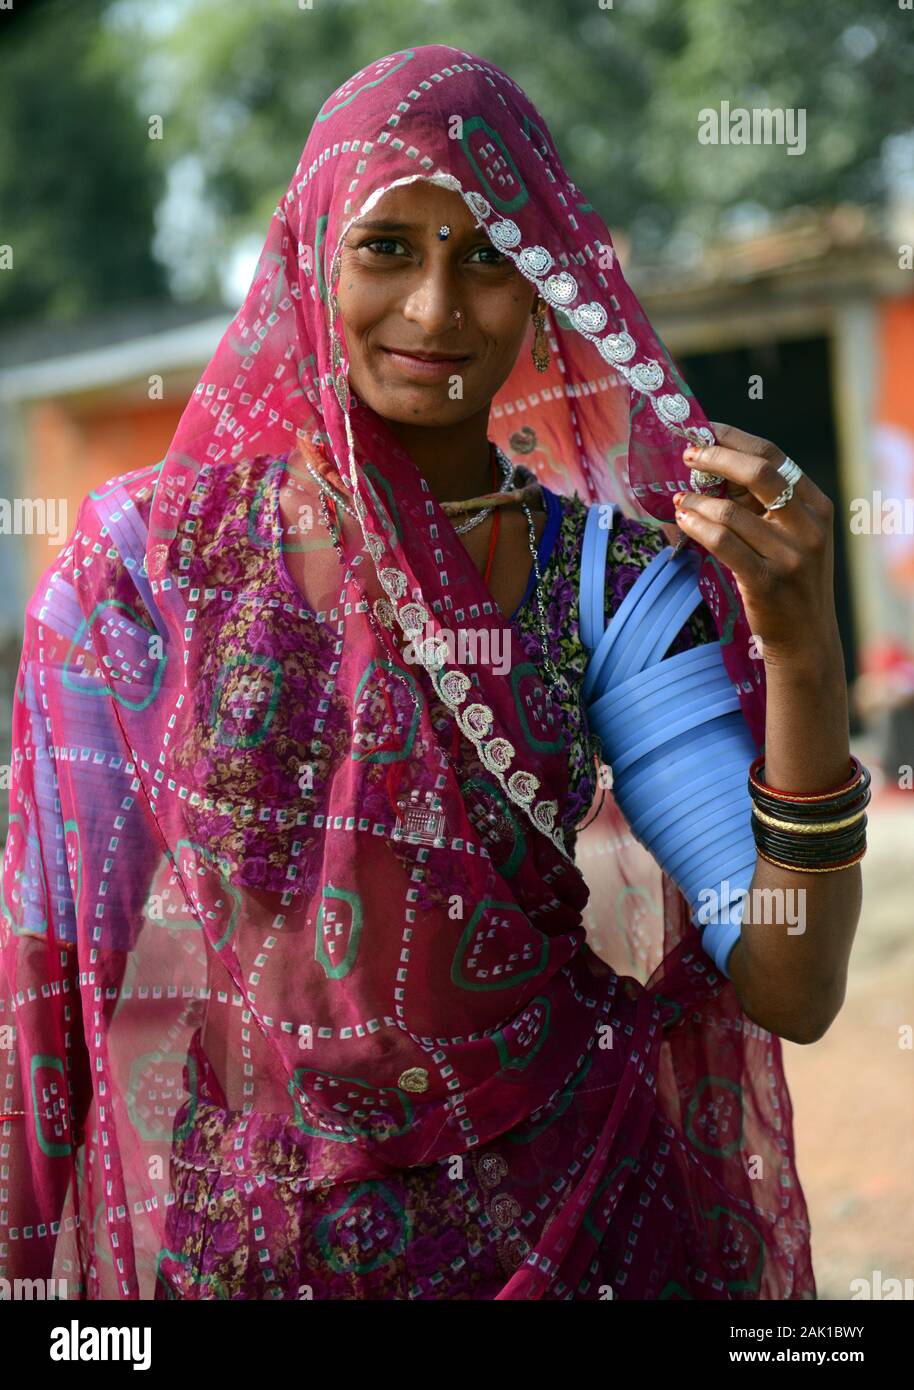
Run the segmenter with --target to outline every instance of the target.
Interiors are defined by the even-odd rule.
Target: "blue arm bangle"
[[[664,659],[666,650],[702,598],[696,579],[700,561],[695,551],[662,549],[642,571],[607,626],[605,622],[606,553],[617,510],[611,510],[609,528],[599,526],[600,503],[591,505],[585,526],[581,566],[580,635],[590,655],[582,687],[582,700],[589,727],[601,739],[604,761],[613,768],[613,796],[635,835],[682,890],[702,931],[702,947],[728,979],[727,960],[739,934],[748,889],[755,871],[756,855],[747,768],[758,752],[741,711],[738,694],[724,666],[720,641],[708,643]]]

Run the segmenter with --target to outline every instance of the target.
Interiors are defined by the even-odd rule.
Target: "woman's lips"
[[[468,356],[457,358],[448,358],[433,360],[424,359],[383,347],[382,350],[392,363],[405,374],[424,379],[441,379],[452,375],[472,359]]]

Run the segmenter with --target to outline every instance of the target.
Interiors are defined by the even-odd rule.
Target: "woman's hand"
[[[690,492],[676,494],[676,520],[682,531],[731,570],[742,597],[750,629],[766,665],[814,668],[820,661],[833,661],[840,647],[833,591],[833,502],[804,474],[795,485],[793,497],[782,507],[769,513],[767,506],[785,489],[785,479],[776,471],[787,455],[773,443],[723,423],[709,422],[720,443],[702,448],[687,447],[682,457],[691,467],[725,477],[728,495],[719,498]]]
[[[833,594],[833,505],[806,475],[797,480],[791,500],[773,512],[766,508],[786,487],[777,469],[786,456],[775,444],[722,423],[711,422],[719,444],[684,454],[685,463],[727,479],[727,496],[719,498],[691,493],[677,495],[677,521],[682,530],[732,571],[743,600],[750,629],[766,667],[765,782],[790,794],[818,794],[841,784],[849,774],[847,690]],[[744,1013],[760,1026],[798,1043],[813,1043],[826,1032],[843,1005],[850,952],[859,917],[862,894],[860,864],[832,873],[779,867],[758,856],[739,938],[729,957],[729,972]],[[756,912],[756,902],[785,903],[785,894],[798,894],[806,915],[803,934],[789,934],[786,914]]]

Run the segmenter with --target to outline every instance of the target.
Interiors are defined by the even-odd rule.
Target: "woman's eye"
[[[481,264],[499,266],[508,262],[508,257],[491,245],[487,245],[479,248],[471,254],[470,260],[477,255],[487,255],[497,258],[476,263]]]
[[[382,238],[362,243],[362,248],[371,250],[373,255],[387,255],[392,253],[388,250],[373,250],[377,247],[384,248],[399,247],[400,243],[392,239]]]
[[[395,256],[404,249],[400,241],[392,238],[375,238],[360,244],[358,250],[367,249],[373,257]],[[500,266],[508,263],[508,257],[491,245],[487,245],[478,248],[469,255],[467,263]],[[481,256],[485,259],[480,260],[474,259]]]

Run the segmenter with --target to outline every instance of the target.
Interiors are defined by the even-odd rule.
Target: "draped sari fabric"
[[[228,1297],[180,1253],[173,1195],[175,1157],[195,1136],[214,1096],[238,1118],[238,1183],[256,1239],[263,1239],[252,1134],[266,1117],[284,1117],[296,1137],[296,1180],[315,1195],[354,1194],[421,1166],[448,1161],[456,1178],[483,1156],[500,1183],[500,1298],[814,1298],[806,1209],[794,1165],[791,1111],[777,1038],[751,1024],[705,954],[681,893],[630,834],[610,796],[570,857],[560,823],[569,770],[543,673],[514,645],[507,671],[485,657],[511,630],[430,489],[387,425],[349,389],[345,332],[335,301],[341,236],[393,184],[432,179],[453,191],[547,302],[551,365],[543,376],[531,366],[528,340],[491,410],[490,437],[548,486],[669,523],[674,491],[690,484],[680,454],[687,441],[713,441],[706,419],[623,277],[605,224],[565,173],[542,116],[507,74],[472,53],[438,45],[392,53],[356,74],[324,102],[270,229],[248,293],[197,384],[163,462],[112,481],[85,499],[74,534],[31,600],[15,703],[11,830],[4,864],[0,1033],[2,1145],[14,1195],[0,1233],[0,1267],[66,1277],[73,1298]],[[764,687],[733,578],[704,554],[700,582],[756,742],[764,732]],[[325,527],[308,461],[351,496],[355,514]],[[461,660],[453,635],[470,629],[481,642],[478,661]],[[271,1266],[273,1296],[297,1296]],[[239,477],[254,486],[254,503],[239,504]],[[410,1239],[391,1213],[391,1247]]]

